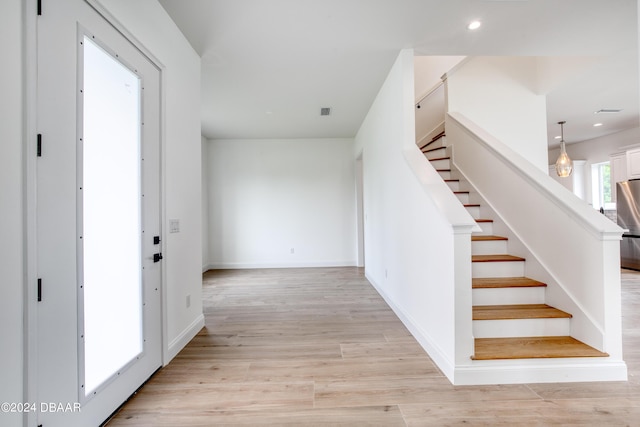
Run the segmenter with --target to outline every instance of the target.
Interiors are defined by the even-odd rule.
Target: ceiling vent
[[[597,111],[596,110],[595,114],[606,113],[618,113],[622,111],[621,109],[601,109]]]
[[[322,107],[320,111],[320,115],[323,116],[329,116],[331,112],[331,108],[329,107]]]

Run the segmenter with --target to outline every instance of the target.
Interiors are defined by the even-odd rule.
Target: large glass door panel
[[[83,100],[82,119],[83,127],[81,143],[82,161],[81,195],[82,201],[82,231],[81,294],[83,325],[84,392],[87,396],[106,381],[114,377],[143,351],[142,302],[141,224],[141,86],[139,77],[85,35],[83,43]]]

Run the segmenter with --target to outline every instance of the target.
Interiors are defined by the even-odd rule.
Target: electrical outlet
[[[170,219],[169,222],[169,232],[172,233],[176,233],[180,232],[180,223],[179,219]]]
[[[294,254],[295,253],[295,249],[293,248],[291,248],[290,251],[291,254]]]

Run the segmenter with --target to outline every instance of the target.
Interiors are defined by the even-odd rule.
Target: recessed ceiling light
[[[592,126],[597,127],[599,127],[603,125],[603,123],[596,123]]]
[[[477,21],[473,21],[466,27],[470,30],[475,30],[481,27],[481,22],[476,20]]]

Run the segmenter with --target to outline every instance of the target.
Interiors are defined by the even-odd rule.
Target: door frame
[[[23,24],[23,64],[24,68],[23,105],[24,119],[22,124],[24,131],[23,151],[24,173],[23,180],[24,194],[23,207],[25,214],[24,220],[25,264],[24,270],[25,284],[23,295],[23,401],[35,403],[39,406],[37,385],[38,381],[38,345],[37,258],[37,147],[36,143],[38,131],[37,98],[37,34],[38,6],[35,1],[22,2]],[[101,4],[100,0],[83,0],[91,7],[149,60],[159,69],[160,81],[159,154],[160,184],[160,232],[162,236],[168,235],[165,224],[166,212],[166,201],[165,154],[166,150],[165,113],[166,109],[165,82],[165,65]],[[164,367],[170,359],[167,331],[167,301],[166,270],[165,263],[161,263],[161,293],[160,297],[161,335],[161,363]],[[35,425],[38,413],[26,411],[23,415],[23,425],[28,426]],[[160,241],[160,252],[166,253],[165,238]],[[46,3],[42,12],[46,14]]]

